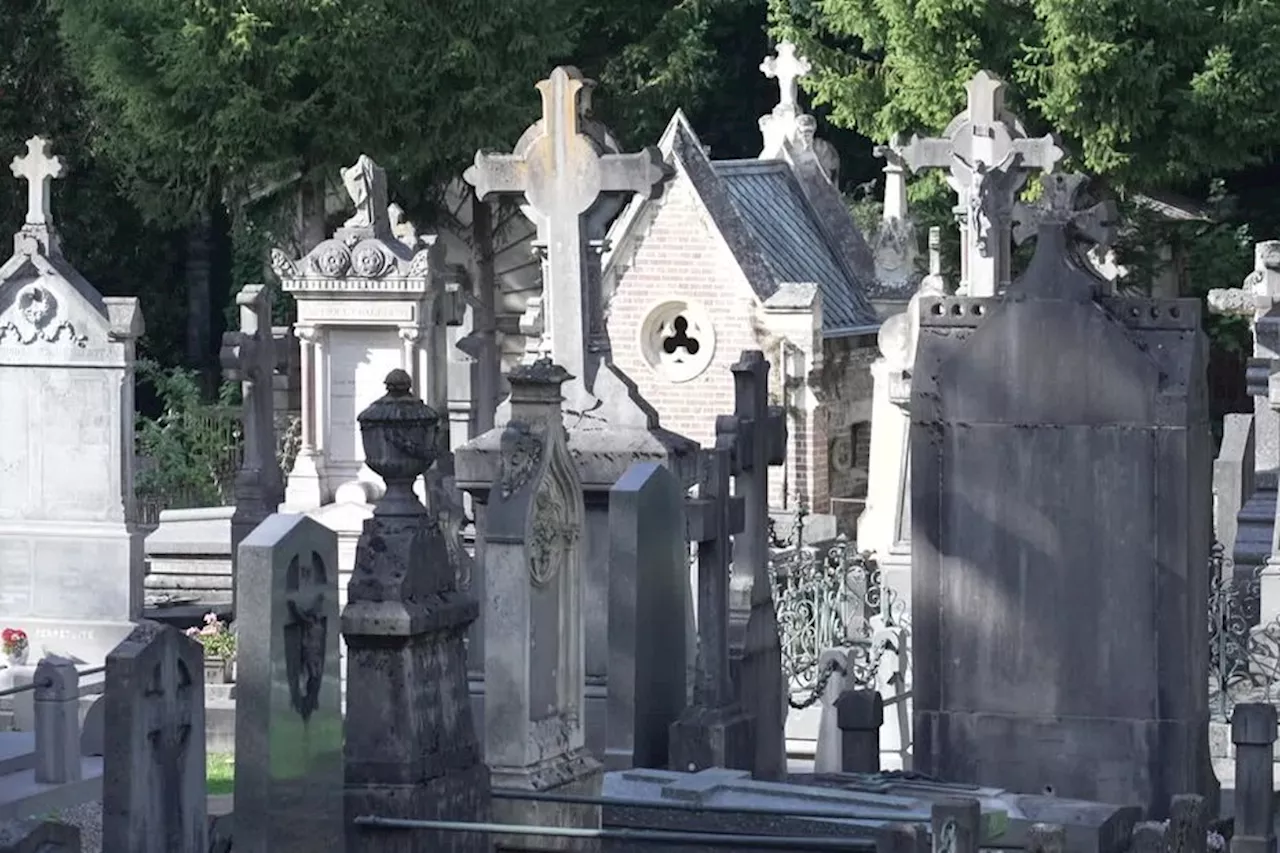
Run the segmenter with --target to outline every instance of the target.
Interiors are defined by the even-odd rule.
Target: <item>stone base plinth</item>
[[[491,777],[494,789],[517,789],[531,792],[599,798],[601,794],[604,775],[602,765],[584,751],[554,760],[528,772],[494,770]],[[570,828],[599,829],[601,825],[601,806],[585,805],[494,797],[492,804],[493,822],[505,824]],[[600,840],[513,834],[493,836],[494,849],[501,851],[573,851],[577,853],[598,853],[602,846]]]
[[[755,757],[755,721],[738,705],[719,708],[689,708],[671,728],[670,745],[670,766],[682,772],[693,772],[715,767],[752,771]]]

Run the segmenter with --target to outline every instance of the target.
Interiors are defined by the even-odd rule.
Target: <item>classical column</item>
[[[315,346],[317,338],[316,328],[299,326],[295,330],[295,335],[300,342],[300,366],[302,391],[301,443],[299,456],[313,454],[316,449],[315,426],[316,404]]]
[[[398,333],[402,343],[402,367],[411,377],[415,394],[425,400],[430,400],[433,396],[428,388],[424,387],[424,373],[419,355],[419,344],[423,337],[423,328],[416,326],[401,326]]]

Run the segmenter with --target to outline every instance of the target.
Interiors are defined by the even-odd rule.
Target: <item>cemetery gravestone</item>
[[[1246,368],[1246,390],[1252,396],[1253,458],[1247,462],[1253,470],[1252,482],[1237,515],[1234,545],[1227,553],[1233,565],[1233,578],[1239,589],[1247,592],[1243,599],[1250,622],[1266,624],[1280,615],[1280,567],[1272,564],[1273,541],[1276,524],[1277,473],[1280,463],[1280,387],[1274,378],[1280,363],[1280,240],[1256,243],[1254,269],[1239,288],[1210,290],[1207,299],[1210,309],[1219,314],[1247,318],[1252,326],[1253,351]],[[1251,590],[1255,583],[1259,587],[1256,597],[1270,602],[1264,609]]]
[[[272,266],[285,291],[296,297],[298,314],[295,332],[301,343],[302,403],[301,446],[287,479],[285,503],[290,510],[307,511],[331,502],[342,485],[352,484],[352,492],[367,502],[381,488],[377,477],[364,464],[357,415],[380,395],[387,371],[402,368],[412,377],[416,394],[441,411],[445,411],[445,329],[435,322],[443,249],[432,237],[417,235],[413,250],[393,234],[388,211],[386,172],[363,154],[352,167],[340,171],[357,213],[301,260],[293,260],[277,249],[272,252]]]
[[[670,766],[688,772],[716,767],[750,770],[756,765],[755,720],[735,698],[730,669],[730,537],[741,532],[743,525],[743,500],[730,495],[730,451],[722,447],[703,451],[698,498],[688,501],[689,540],[698,544],[698,649],[693,701],[671,728]]]
[[[242,463],[234,481],[235,511],[231,519],[231,544],[234,606],[236,570],[239,543],[276,509],[284,498],[282,477],[276,454],[273,381],[277,362],[273,330],[271,325],[272,303],[270,290],[262,284],[244,285],[236,297],[239,313],[239,331],[224,332],[221,353],[221,363],[226,380],[241,383],[243,436]]]
[[[502,434],[502,476],[492,487],[484,533],[486,544],[483,572],[487,578],[485,664],[485,757],[496,787],[599,797],[602,767],[586,748],[582,711],[585,703],[585,646],[583,517],[585,511],[581,484],[568,449],[561,409],[561,387],[570,377],[563,367],[545,359],[509,372],[511,417]],[[593,828],[599,826],[599,806],[503,800],[494,802],[495,822]],[[564,849],[565,839],[524,840],[519,849]]]
[[[695,639],[689,630],[694,617],[689,594],[687,543],[678,533],[685,528],[684,491],[672,472],[655,462],[634,463],[610,490],[609,612],[608,629],[610,683],[608,741],[604,762],[608,770],[665,766],[668,758],[668,729],[683,710],[686,700],[687,659]]]
[[[421,851],[488,851],[488,838],[474,834],[357,828],[352,819],[363,814],[394,818],[485,821],[489,813],[489,775],[477,743],[468,694],[464,637],[478,610],[475,600],[459,589],[434,509],[421,504],[413,485],[436,459],[441,417],[411,393],[412,378],[399,368],[386,377],[387,393],[359,415],[366,461],[387,485],[360,537],[341,622],[347,649],[347,705],[344,725],[346,853],[417,853]]]
[[[239,545],[240,601],[238,616],[236,715],[235,848],[242,853],[317,853],[342,850],[343,747],[339,675],[339,632],[337,535],[304,515],[272,514]]]
[[[661,156],[655,147],[636,154],[622,154],[608,130],[588,118],[591,83],[577,69],[560,67],[539,83],[544,115],[523,134],[511,154],[477,153],[475,165],[464,176],[481,200],[495,194],[523,194],[527,202],[521,209],[537,228],[536,246],[543,258],[543,294],[531,301],[520,331],[528,335],[526,365],[547,355],[568,368],[564,410],[570,448],[585,494],[585,582],[587,703],[585,713],[587,738],[593,753],[602,758],[606,749],[609,648],[609,490],[633,463],[653,461],[667,465],[683,485],[691,483],[694,442],[660,428],[655,410],[638,396],[633,384],[604,359],[591,341],[602,324],[602,307],[593,273],[598,263],[598,243],[590,239],[600,211],[623,194],[655,192],[666,176]],[[495,427],[457,449],[457,484],[474,498],[477,531],[483,531],[491,486],[500,476],[502,426]],[[481,699],[485,635],[484,613],[467,641],[477,708]],[[473,579],[472,593],[485,600],[486,576],[478,572]],[[494,416],[500,426],[511,416],[505,401]],[[477,533],[476,559],[483,563],[484,535]]]
[[[108,734],[105,742],[102,814],[103,850],[136,853],[207,853],[203,646],[176,629],[144,619],[106,659],[104,729]]]
[[[50,180],[63,174],[62,160],[49,155],[49,143],[36,136],[28,142],[26,155],[12,160],[12,173],[28,181],[29,206],[25,223],[14,239],[14,254],[0,269],[0,395],[5,401],[0,414],[0,576],[0,623],[27,631],[34,656],[52,653],[83,661],[99,661],[131,630],[130,621],[141,615],[144,576],[143,539],[135,525],[134,474],[134,347],[144,328],[137,299],[104,297],[65,260],[50,215]]]
[[[912,393],[913,645],[914,769],[940,778],[1107,802],[1140,804],[1158,818],[1168,814],[1170,793],[1216,789],[1208,758],[1207,651],[1210,455],[1205,379],[1206,346],[1196,300],[1099,298],[1099,281],[1072,260],[1067,237],[1078,179],[1045,178],[1048,206],[1031,266],[1003,298],[924,298]]]
[[[735,673],[733,679],[741,705],[755,720],[756,757],[752,768],[756,778],[784,780],[786,773],[785,725],[788,696],[782,669],[780,638],[768,567],[768,467],[784,462],[787,439],[786,420],[780,408],[768,405],[769,364],[760,350],[745,350],[733,367],[735,390],[735,414],[716,418],[717,447],[730,450],[736,495],[744,500],[742,532],[734,537],[733,568],[730,598],[730,645]]]

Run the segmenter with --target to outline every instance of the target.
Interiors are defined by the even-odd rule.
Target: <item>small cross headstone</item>
[[[810,62],[797,54],[796,47],[793,43],[784,41],[777,44],[777,55],[765,58],[759,68],[767,78],[777,79],[780,91],[778,109],[795,109],[798,104],[798,81],[812,70]]]
[[[27,141],[27,155],[15,157],[11,163],[11,170],[15,177],[28,182],[28,204],[25,223],[32,226],[49,227],[53,225],[51,214],[51,180],[63,177],[64,167],[61,158],[51,155],[49,141],[36,135]]]
[[[1004,109],[1004,82],[982,70],[967,83],[967,109],[950,122],[942,138],[920,138],[916,135],[904,145],[897,146],[905,164],[913,171],[945,168],[950,170],[949,183],[959,196],[965,219],[965,245],[962,250],[962,287],[970,296],[991,296],[1010,283],[1010,227],[1015,195],[1033,169],[1050,173],[1063,152],[1051,135],[1029,139],[1020,121]]]
[[[241,382],[242,396],[243,449],[241,468],[237,473],[234,488],[236,507],[232,520],[232,555],[234,576],[239,543],[284,500],[282,476],[275,452],[274,397],[273,381],[278,360],[271,322],[271,295],[267,286],[245,285],[236,297],[239,313],[240,330],[224,332],[220,359],[226,381]]]
[[[204,687],[202,645],[174,628],[144,619],[106,658],[104,729],[108,733],[103,760],[103,849],[147,853],[207,853]]]
[[[272,514],[239,545],[242,600],[238,616],[236,746],[236,850],[278,853],[339,850],[342,837],[343,762],[339,667],[338,556],[337,533],[304,515]]]
[[[513,155],[479,152],[464,177],[482,201],[495,194],[523,194],[534,214],[531,218],[538,228],[538,240],[547,246],[544,267],[543,306],[549,349],[545,352],[575,376],[565,397],[570,408],[579,409],[591,401],[585,394],[588,325],[584,260],[587,247],[583,217],[602,193],[653,193],[667,174],[659,151],[651,146],[636,154],[597,154],[597,147],[582,131],[586,81],[575,67],[556,67],[548,78],[536,84],[543,101],[543,119],[528,130]]]
[[[697,544],[698,646],[693,702],[671,727],[670,767],[687,772],[714,767],[725,767],[750,770],[755,762],[753,719],[734,698],[730,669],[729,630],[730,537],[743,530],[742,499],[730,495],[731,455],[725,447],[702,451],[698,498],[687,501],[688,540]]]
[[[735,679],[738,698],[756,721],[757,759],[752,771],[758,779],[785,778],[784,730],[787,696],[781,661],[781,649],[768,569],[768,467],[782,463],[786,442],[786,422],[782,409],[768,405],[769,364],[760,350],[744,350],[734,366],[735,414],[716,418],[716,446],[730,451],[735,494],[744,499],[744,532],[734,538],[731,590],[731,649],[737,671]],[[758,639],[749,649],[745,640],[748,634]]]

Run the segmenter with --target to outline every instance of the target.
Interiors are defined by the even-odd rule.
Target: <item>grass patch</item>
[[[235,768],[234,755],[229,753],[215,753],[207,755],[206,783],[208,795],[217,795],[232,794],[234,790],[234,776]]]

